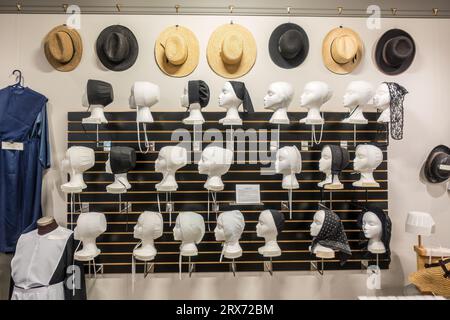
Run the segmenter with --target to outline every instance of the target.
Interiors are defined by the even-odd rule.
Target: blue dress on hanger
[[[46,104],[48,100],[45,96],[26,87],[10,86],[0,90],[0,220],[0,251],[5,253],[14,252],[17,241],[21,234],[36,228],[36,221],[42,216],[41,197],[43,171],[50,167],[50,149],[48,139]],[[3,144],[7,142],[13,142],[20,150],[13,150]]]

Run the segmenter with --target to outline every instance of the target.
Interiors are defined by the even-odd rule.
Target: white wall
[[[366,80],[376,85],[383,81],[397,81],[409,90],[405,103],[405,139],[399,142],[392,141],[389,151],[389,210],[393,223],[392,249],[393,253],[391,270],[383,273],[383,287],[389,292],[400,294],[410,272],[415,269],[415,258],[412,248],[414,237],[404,233],[404,222],[407,211],[412,209],[430,211],[438,224],[437,239],[450,247],[450,195],[443,185],[428,186],[418,174],[429,151],[437,144],[450,144],[450,109],[448,104],[450,76],[450,20],[383,19],[381,30],[367,30],[365,18],[290,18],[291,22],[301,24],[308,34],[310,41],[310,52],[304,64],[297,68],[289,70],[280,69],[271,62],[267,48],[268,39],[273,29],[288,19],[281,17],[235,17],[234,21],[248,27],[255,36],[258,48],[258,56],[253,70],[240,80],[246,82],[257,110],[262,110],[262,99],[269,84],[274,81],[289,81],[295,85],[296,93],[291,109],[299,111],[299,98],[304,84],[311,80],[326,80],[334,89],[334,96],[328,104],[328,109],[342,111],[341,102],[345,87],[352,80]],[[67,111],[81,111],[81,97],[88,78],[102,79],[113,83],[115,100],[110,110],[127,110],[129,90],[135,80],[146,80],[159,84],[162,92],[158,110],[168,106],[175,111],[180,111],[178,98],[187,79],[203,79],[210,85],[213,98],[207,110],[218,111],[216,99],[224,80],[210,70],[205,57],[206,46],[210,33],[218,26],[231,20],[226,17],[177,16],[83,16],[81,34],[84,45],[83,59],[78,68],[70,73],[58,73],[48,64],[43,53],[42,40],[50,29],[66,20],[63,15],[0,15],[0,88],[14,82],[13,77],[7,78],[13,69],[19,67],[24,73],[26,84],[49,98],[49,118],[53,160],[51,169],[45,176],[43,201],[46,214],[55,216],[60,223],[64,222],[65,200],[58,188],[64,178],[58,169],[66,147]],[[109,276],[90,283],[90,298],[176,298],[180,299],[213,298],[353,298],[361,294],[366,294],[364,273],[354,272],[329,272],[322,278],[308,272],[277,273],[273,278],[261,273],[241,274],[234,280],[229,274],[196,274],[193,279],[178,282],[175,275],[159,275],[138,284],[134,297],[130,295],[128,276]],[[190,27],[199,38],[201,54],[199,66],[189,78],[170,78],[161,73],[153,58],[154,41],[162,29],[177,23]],[[340,76],[332,74],[323,66],[321,56],[321,41],[328,31],[341,24],[358,31],[366,46],[364,60],[352,75]],[[130,70],[116,73],[104,70],[97,60],[94,47],[96,37],[105,26],[120,23],[134,31],[141,47],[137,63]],[[405,29],[414,37],[417,48],[415,61],[407,72],[396,77],[385,76],[377,70],[371,58],[376,40],[385,30],[395,27]],[[8,258],[0,255],[0,286],[6,287]]]

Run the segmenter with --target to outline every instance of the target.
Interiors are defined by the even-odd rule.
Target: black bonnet
[[[380,208],[376,206],[372,205],[365,205],[361,213],[358,218],[357,222],[359,227],[362,228],[363,222],[363,217],[366,212],[372,212],[378,217],[381,222],[382,226],[382,233],[381,240],[383,243],[388,254],[390,253],[390,243],[392,227],[392,222],[388,215]]]
[[[193,103],[199,103],[202,109],[204,107],[209,103],[210,95],[210,91],[208,86],[204,81],[200,80],[194,80],[188,82],[188,91],[189,105]]]
[[[103,81],[97,80],[93,80],[89,79],[87,83],[87,87],[86,91],[87,93],[87,97],[89,105],[101,105],[105,107],[111,103],[114,99],[113,89],[111,84]]]
[[[323,148],[328,147],[331,149],[332,157],[332,166],[331,171],[333,175],[335,175],[340,174],[342,170],[343,170],[348,166],[350,158],[348,150],[339,146],[335,145],[327,145]]]
[[[280,235],[284,228],[285,219],[283,214],[280,211],[272,209],[268,209],[272,215],[277,231],[278,235]]]
[[[134,149],[130,147],[112,147],[110,153],[110,164],[112,172],[116,174],[126,173],[134,168],[136,164],[136,153]]]

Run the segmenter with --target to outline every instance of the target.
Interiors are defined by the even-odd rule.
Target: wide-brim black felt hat
[[[291,23],[286,23],[278,26],[272,33],[270,37],[268,46],[269,48],[269,53],[272,60],[276,65],[282,68],[289,69],[294,68],[303,63],[307,56],[309,51],[309,39],[304,29],[299,25]],[[282,45],[287,47],[283,49],[288,51],[283,54],[283,50]],[[291,57],[288,55],[293,51],[295,55]],[[284,39],[282,38],[287,35],[290,39]]]
[[[128,69],[133,66],[137,58],[139,51],[138,41],[132,31],[126,27],[121,25],[113,25],[104,29],[97,38],[96,45],[96,49],[97,55],[102,64],[107,68],[114,71],[123,71]]]
[[[447,171],[440,169],[440,165],[446,165],[450,166],[450,148],[444,145],[438,145],[431,151],[426,160],[424,167],[424,173],[427,180],[432,183],[440,183],[445,181],[450,178],[450,171]]]
[[[384,33],[377,42],[375,52],[375,61],[379,69],[384,73],[390,75],[397,75],[407,70],[413,62],[415,56],[416,48],[414,40],[407,32],[400,29],[391,29]],[[396,63],[389,62],[390,60]],[[396,42],[399,45],[395,45]]]

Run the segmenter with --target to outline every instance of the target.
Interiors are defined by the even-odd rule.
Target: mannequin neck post
[[[295,173],[291,173],[293,174],[289,174],[283,175],[282,185],[283,189],[297,189],[299,188],[299,184],[296,176]]]

